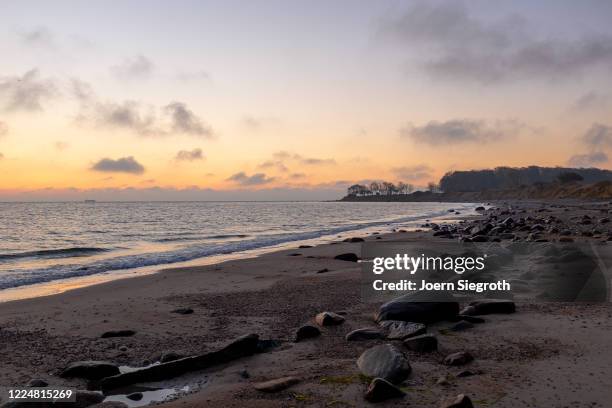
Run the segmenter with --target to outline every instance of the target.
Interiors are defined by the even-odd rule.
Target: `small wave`
[[[5,260],[29,258],[56,258],[69,257],[88,256],[97,253],[106,252],[110,249],[91,247],[71,247],[67,248],[46,250],[30,251],[18,253],[0,254],[0,260]]]
[[[168,242],[191,241],[193,241],[216,239],[241,238],[246,238],[250,235],[242,234],[226,234],[224,235],[197,236],[178,236],[162,238],[155,240],[155,242],[161,242],[159,243]]]

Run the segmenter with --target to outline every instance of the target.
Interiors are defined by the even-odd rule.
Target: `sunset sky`
[[[353,182],[381,179],[424,185],[451,170],[532,165],[610,168],[612,130],[612,1],[486,1],[447,2],[351,1],[28,1],[0,2],[0,201],[86,199],[335,199]]]

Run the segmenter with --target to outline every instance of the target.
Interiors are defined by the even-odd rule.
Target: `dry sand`
[[[378,305],[363,303],[360,294],[360,269],[359,264],[332,259],[336,254],[360,251],[360,243],[342,243],[276,252],[258,257],[205,266],[165,270],[157,274],[115,281],[71,291],[57,295],[0,304],[0,386],[24,386],[31,378],[41,378],[53,385],[87,386],[83,381],[58,378],[59,371],[74,360],[104,360],[135,367],[155,361],[163,352],[175,352],[186,356],[210,351],[243,334],[258,333],[262,338],[279,340],[282,345],[272,351],[154,385],[173,388],[190,387],[188,392],[163,405],[169,407],[280,407],[300,406],[358,407],[371,405],[362,398],[367,385],[354,363],[363,350],[382,341],[346,342],[343,336],[353,329],[375,326],[372,316]],[[444,330],[450,324],[444,322],[428,326],[428,330],[438,335],[440,350],[429,355],[406,351],[414,371],[402,387],[407,393],[406,398],[375,404],[382,406],[432,407],[445,397],[464,393],[470,395],[476,407],[609,407],[612,387],[612,308],[609,304],[520,303],[516,314],[485,316],[486,322],[466,331],[450,334]],[[325,310],[347,313],[345,324],[323,329],[319,338],[298,343],[292,343],[295,329]],[[290,375],[299,377],[302,381],[289,389],[271,394],[255,391],[253,383]],[[553,208],[554,214],[567,220],[585,213],[601,216],[601,204],[574,203]],[[449,368],[439,363],[445,355],[456,350],[469,350],[476,360],[465,367]],[[385,234],[381,240],[436,240],[429,231]],[[102,332],[122,329],[136,330],[133,337],[101,339]],[[186,315],[171,313],[175,308],[193,308],[194,313]],[[443,375],[449,376],[449,385],[437,385],[436,380]],[[475,374],[469,377],[456,377],[457,373],[467,369]],[[527,205],[531,214],[541,205],[536,203]],[[249,379],[240,374],[245,369]],[[329,272],[316,273],[326,267]]]

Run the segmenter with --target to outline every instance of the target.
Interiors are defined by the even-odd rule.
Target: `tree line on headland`
[[[466,193],[477,193],[497,191],[516,191],[530,189],[541,190],[545,187],[562,186],[567,191],[566,186],[575,184],[580,185],[602,182],[610,182],[612,178],[612,172],[604,169],[590,168],[574,168],[529,166],[521,168],[499,167],[492,169],[448,172],[440,179],[439,183],[430,182],[425,189],[417,189],[411,184],[400,182],[396,184],[386,181],[375,181],[368,184],[355,184],[347,188],[346,200],[356,199],[362,201],[374,200],[379,201],[395,201],[403,199],[421,201],[429,197],[450,198]]]

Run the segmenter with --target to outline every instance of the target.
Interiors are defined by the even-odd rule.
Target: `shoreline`
[[[346,235],[362,233],[368,235],[372,232],[387,229],[402,228],[408,230],[418,229],[418,226],[406,226],[410,224],[419,224],[426,220],[431,220],[449,222],[456,222],[463,218],[475,215],[474,209],[479,204],[471,203],[473,208],[468,208],[466,213],[459,216],[452,216],[451,212],[433,216],[429,215],[417,216],[412,220],[387,221],[373,222],[377,225],[368,225],[362,228],[358,227],[337,233],[322,235],[315,238],[292,240],[277,244],[223,254],[210,255],[186,261],[102,272],[90,275],[79,276],[20,286],[0,290],[0,304],[7,302],[61,294],[71,290],[102,284],[118,280],[135,278],[160,273],[168,269],[185,268],[218,264],[233,260],[253,258],[274,252],[288,250],[298,245],[311,245],[315,246],[333,242]],[[464,205],[467,203],[456,203]]]
[[[361,264],[334,259],[340,253],[360,253],[361,243],[337,241],[307,248],[294,247],[252,258],[227,261],[219,264],[167,269],[159,273],[70,290],[58,295],[0,303],[0,385],[21,386],[36,378],[52,384],[87,389],[87,381],[58,376],[70,362],[85,360],[107,361],[127,369],[151,365],[168,355],[191,356],[210,352],[245,334],[256,333],[279,344],[273,350],[167,380],[143,384],[174,396],[161,405],[170,408],[213,407],[370,406],[363,398],[367,386],[356,365],[358,356],[385,340],[345,341],[346,334],[356,329],[377,327],[372,317],[381,302],[370,303],[361,297]],[[438,337],[439,351],[424,354],[404,349],[401,342],[386,340],[402,350],[409,357],[412,373],[402,387],[410,395],[381,404],[386,407],[410,405],[416,407],[438,406],[440,400],[463,392],[479,405],[512,408],[519,406],[605,406],[611,385],[612,356],[607,349],[612,327],[612,308],[610,304],[544,303],[518,303],[516,314],[484,315],[484,322],[461,332],[449,332],[450,322],[428,323],[427,330]],[[527,206],[518,202],[515,211],[534,218],[558,215],[568,222],[584,213],[600,214],[599,204],[587,203],[570,211],[551,202]],[[295,329],[305,324],[313,324],[314,316],[323,311],[341,312],[345,322],[337,326],[320,327],[321,336],[295,344]],[[428,231],[367,235],[356,231],[349,235],[370,240],[419,242],[451,242]],[[254,384],[291,375],[300,381],[286,390],[268,393],[255,390]],[[451,367],[440,364],[446,355],[467,349],[476,360],[465,366]],[[133,330],[130,337],[103,338],[103,332]],[[119,390],[109,398],[131,403],[124,396],[135,389]],[[596,238],[575,235],[576,240],[592,241]],[[488,215],[479,215],[468,222],[476,222]],[[516,264],[517,269],[526,269],[529,264]],[[551,213],[537,212],[545,206]],[[585,404],[572,404],[577,398]],[[186,315],[175,311],[190,310]]]

